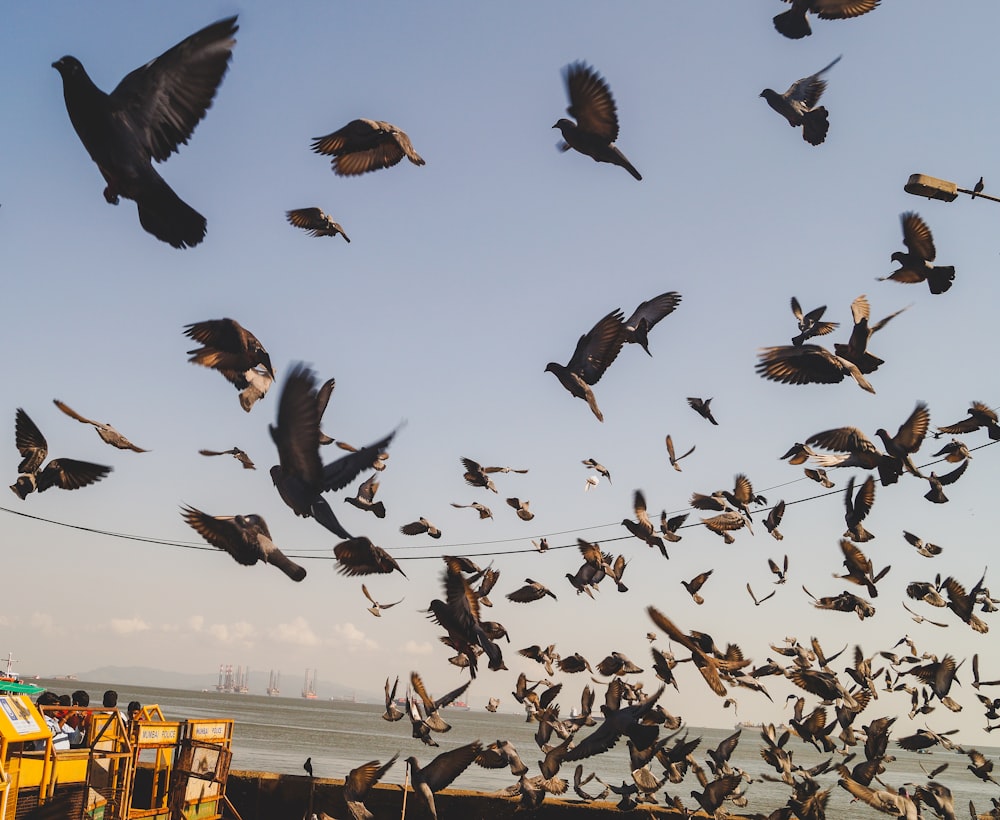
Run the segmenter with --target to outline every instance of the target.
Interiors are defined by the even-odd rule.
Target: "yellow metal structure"
[[[53,713],[65,713],[65,707],[36,707],[25,694],[0,694],[0,820],[19,820],[45,803],[47,817],[71,820],[219,820],[226,805],[225,789],[232,753],[233,720],[228,719],[167,721],[158,706],[147,706],[139,719],[127,724],[118,709],[92,708],[71,710],[84,717],[84,744],[79,748],[55,748],[53,738],[59,727]]]

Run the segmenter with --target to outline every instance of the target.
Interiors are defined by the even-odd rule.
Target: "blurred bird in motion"
[[[785,118],[790,126],[795,127],[801,126],[803,139],[814,146],[821,144],[825,141],[829,129],[828,112],[826,108],[817,104],[826,88],[826,81],[821,79],[822,75],[836,64],[842,58],[839,56],[827,66],[815,73],[796,81],[782,95],[768,87],[759,95],[766,100],[770,107]]]

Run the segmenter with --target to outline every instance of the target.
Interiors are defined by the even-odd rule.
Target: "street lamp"
[[[974,198],[978,197],[1000,203],[1000,198],[977,191],[959,188],[956,183],[921,174],[911,174],[904,188],[906,192],[915,195],[950,202],[955,200],[959,193],[967,194]]]

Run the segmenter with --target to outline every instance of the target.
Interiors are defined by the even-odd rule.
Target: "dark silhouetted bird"
[[[117,204],[121,195],[136,202],[140,222],[145,230],[176,248],[199,245],[206,233],[206,219],[179,198],[152,166],[152,160],[163,161],[188,140],[210,106],[229,63],[238,28],[235,15],[209,25],[126,76],[109,95],[95,86],[78,59],[66,55],[53,64],[62,77],[65,103],[71,121],[83,145],[107,182],[103,197],[111,204]]]
[[[929,481],[930,488],[924,497],[933,503],[947,503],[949,499],[944,492],[943,487],[951,484],[955,482],[963,475],[969,464],[968,460],[961,463],[958,467],[940,476],[933,472],[925,478]]]
[[[994,410],[984,403],[977,401],[972,401],[968,411],[969,416],[965,419],[950,425],[938,428],[937,437],[942,434],[962,434],[974,432],[985,427],[991,440],[1000,440],[1000,425],[997,414]]]
[[[637,180],[642,180],[641,175],[614,144],[618,136],[619,126],[615,101],[606,82],[593,68],[582,62],[576,62],[564,67],[563,74],[570,103],[567,111],[577,122],[561,117],[553,127],[560,130],[564,141],[558,145],[561,152],[572,148],[598,162],[606,162],[623,167]]]
[[[856,365],[861,373],[867,374],[875,371],[884,361],[870,353],[867,346],[872,335],[883,327],[892,319],[909,308],[903,308],[885,317],[875,324],[870,324],[870,305],[865,295],[860,295],[853,301],[851,307],[854,324],[851,335],[847,344],[835,343],[834,350],[836,355]]]
[[[603,422],[603,417],[590,386],[596,384],[618,355],[624,343],[625,336],[622,311],[616,309],[604,317],[588,332],[580,337],[573,354],[566,366],[551,361],[545,366],[545,371],[554,373],[566,390],[576,397],[585,400],[598,420]]]
[[[985,177],[981,176],[975,185],[972,192],[971,197],[973,199],[984,190],[984,178]]]
[[[791,3],[791,8],[773,18],[774,27],[778,32],[791,39],[800,39],[812,34],[807,15],[810,11],[825,20],[853,18],[871,11],[879,5],[880,0],[784,0]]]
[[[206,456],[232,455],[236,460],[240,462],[243,468],[253,470],[255,469],[255,464],[249,457],[245,451],[237,447],[234,447],[224,451],[217,451],[205,449],[200,449],[199,454]]]
[[[541,583],[534,581],[529,578],[525,578],[525,585],[510,593],[506,596],[510,601],[527,603],[539,600],[545,596],[549,596],[556,600],[557,596]]]
[[[478,502],[473,502],[469,504],[458,504],[451,501],[451,506],[458,508],[471,508],[476,510],[479,516],[480,520],[488,519],[492,519],[493,517],[491,510],[484,505]]]
[[[240,391],[240,404],[248,413],[255,402],[266,393],[275,377],[269,355],[256,336],[233,319],[224,318],[193,323],[185,326],[183,333],[203,346],[188,352],[190,362],[217,370]]]
[[[136,446],[109,424],[94,421],[82,416],[60,400],[54,399],[54,403],[62,412],[80,422],[94,426],[101,439],[107,443],[119,449],[126,449],[138,452],[147,452],[147,450]]]
[[[746,583],[746,588],[756,607],[759,606],[764,602],[774,595],[777,591],[773,590],[768,594],[758,599],[751,587],[749,582]]]
[[[380,501],[375,501],[374,497],[380,485],[376,478],[378,473],[373,473],[371,477],[369,478],[359,486],[355,497],[345,497],[344,501],[359,509],[371,512],[378,518],[384,518],[386,514],[385,505]]]
[[[401,719],[405,715],[395,705],[396,694],[399,682],[398,674],[391,688],[387,676],[384,687],[385,699],[385,711],[381,717],[385,720],[391,722],[395,722]]]
[[[417,521],[412,522],[402,525],[399,529],[401,533],[408,535],[418,535],[426,533],[431,537],[437,539],[442,535],[441,531],[424,517],[420,517]]]
[[[792,127],[802,126],[802,134],[804,139],[814,146],[823,143],[829,129],[828,112],[826,108],[817,104],[826,87],[826,81],[821,79],[822,75],[837,63],[842,58],[838,57],[819,71],[807,77],[802,78],[793,83],[783,95],[769,88],[761,92],[760,96],[764,98],[771,108],[783,116]]]
[[[19,475],[15,483],[10,486],[11,490],[23,500],[32,492],[42,492],[51,487],[72,490],[86,486],[102,479],[111,471],[112,467],[67,458],[53,459],[43,466],[48,453],[47,441],[33,421],[23,409],[17,408],[15,422],[15,443],[22,458],[18,468]]]
[[[331,162],[334,172],[340,176],[352,176],[394,166],[405,156],[415,165],[421,166],[426,163],[415,151],[407,134],[395,126],[387,122],[368,119],[355,119],[333,133],[314,139],[311,149],[317,153],[334,157]]]
[[[955,266],[935,266],[936,250],[930,229],[920,216],[914,212],[904,212],[901,216],[904,244],[907,248],[907,252],[897,251],[891,255],[891,261],[899,263],[900,267],[888,276],[878,278],[878,281],[890,280],[902,283],[917,283],[926,281],[932,294],[942,294],[951,288],[955,275]]]
[[[854,489],[855,477],[851,476],[845,489],[845,520],[847,527],[843,537],[856,542],[865,542],[874,538],[872,534],[866,531],[862,523],[869,513],[874,503],[875,497],[875,480],[873,475],[868,475],[855,496]]]
[[[903,531],[904,539],[913,546],[914,546],[919,554],[925,557],[933,557],[942,553],[942,548],[934,544],[926,542],[918,536],[907,531]]]
[[[610,471],[603,465],[592,458],[583,459],[582,463],[585,467],[593,469],[610,482],[611,481]]]
[[[227,552],[240,564],[251,566],[260,561],[274,565],[294,581],[302,581],[306,575],[306,570],[285,556],[273,542],[266,523],[259,515],[213,516],[192,507],[182,507],[182,518],[210,544]]]
[[[792,345],[800,345],[806,340],[815,336],[827,335],[840,325],[836,322],[824,321],[820,320],[826,309],[825,305],[819,307],[807,312],[803,311],[797,299],[793,296],[790,301],[791,310],[796,319],[800,333],[792,339]]]
[[[769,533],[777,540],[782,540],[784,536],[778,529],[785,511],[785,504],[784,500],[780,500],[770,511],[765,521],[765,526]]]
[[[352,576],[375,574],[388,574],[396,570],[406,577],[406,575],[392,556],[365,536],[345,540],[334,547],[334,553],[338,566],[338,570],[341,574]]]
[[[625,320],[625,342],[638,344],[651,356],[648,346],[648,333],[659,321],[674,311],[681,300],[681,294],[671,291],[659,295],[641,303],[629,318]]]
[[[303,765],[303,768],[311,779],[314,776],[312,764],[311,757],[307,757],[307,758]]]
[[[398,758],[398,752],[385,765],[376,759],[363,764],[351,770],[344,781],[343,796],[353,820],[373,820],[374,816],[363,803],[371,789],[388,771],[394,764]]]
[[[516,497],[506,498],[506,503],[516,511],[518,518],[524,521],[529,521],[534,518],[534,514],[529,508],[530,501],[525,500],[523,501]]]
[[[481,743],[477,740],[440,754],[422,768],[415,757],[409,757],[405,760],[410,769],[412,788],[425,804],[434,820],[438,818],[434,800],[434,793],[449,786],[475,759],[482,749]]]
[[[710,408],[713,398],[703,399],[696,397],[688,397],[687,402],[689,406],[714,425],[719,425],[713,414]]]
[[[689,581],[681,579],[681,583],[689,594],[694,602],[699,605],[704,604],[704,598],[699,594],[700,590],[715,570],[710,569],[697,575]]]
[[[669,462],[676,471],[682,471],[678,462],[695,451],[695,445],[694,445],[681,455],[677,457],[675,450],[673,441],[671,435],[668,434],[665,439]]]
[[[852,376],[861,388],[871,393],[875,393],[874,389],[864,377],[856,365],[818,345],[804,344],[799,346],[791,345],[767,347],[761,350],[755,369],[763,378],[787,384],[800,384],[817,383],[826,384],[839,383],[847,376]]]
[[[270,474],[273,482],[283,500],[300,517],[311,517],[335,535],[349,540],[353,537],[341,525],[322,493],[343,489],[364,470],[370,469],[395,436],[395,430],[380,440],[323,465],[320,455],[320,404],[317,397],[316,375],[311,369],[300,363],[293,366],[282,387],[276,424],[270,426],[270,433],[278,451],[279,464],[271,467]]]
[[[335,221],[318,207],[307,207],[309,208],[293,209],[286,212],[286,219],[293,226],[307,231],[313,237],[329,236],[333,237],[340,234],[348,244],[351,240],[344,231],[341,225]]]

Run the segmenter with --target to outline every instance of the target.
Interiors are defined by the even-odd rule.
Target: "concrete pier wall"
[[[310,808],[310,792],[312,812],[343,820],[350,817],[343,799],[343,780],[245,771],[230,771],[226,793],[243,820],[303,820]],[[584,820],[620,820],[623,816],[614,803],[585,803],[577,801],[571,790],[567,792],[565,800],[549,796],[541,808],[533,811],[519,810],[518,799],[504,799],[488,793],[446,789],[434,796],[439,820],[536,820],[580,818]],[[377,784],[365,804],[377,820],[388,820],[402,817],[403,793],[400,786]],[[407,796],[405,817],[411,820],[428,820],[432,816],[424,804],[410,791]],[[643,806],[627,815],[636,818],[683,817],[680,813],[663,808]]]

